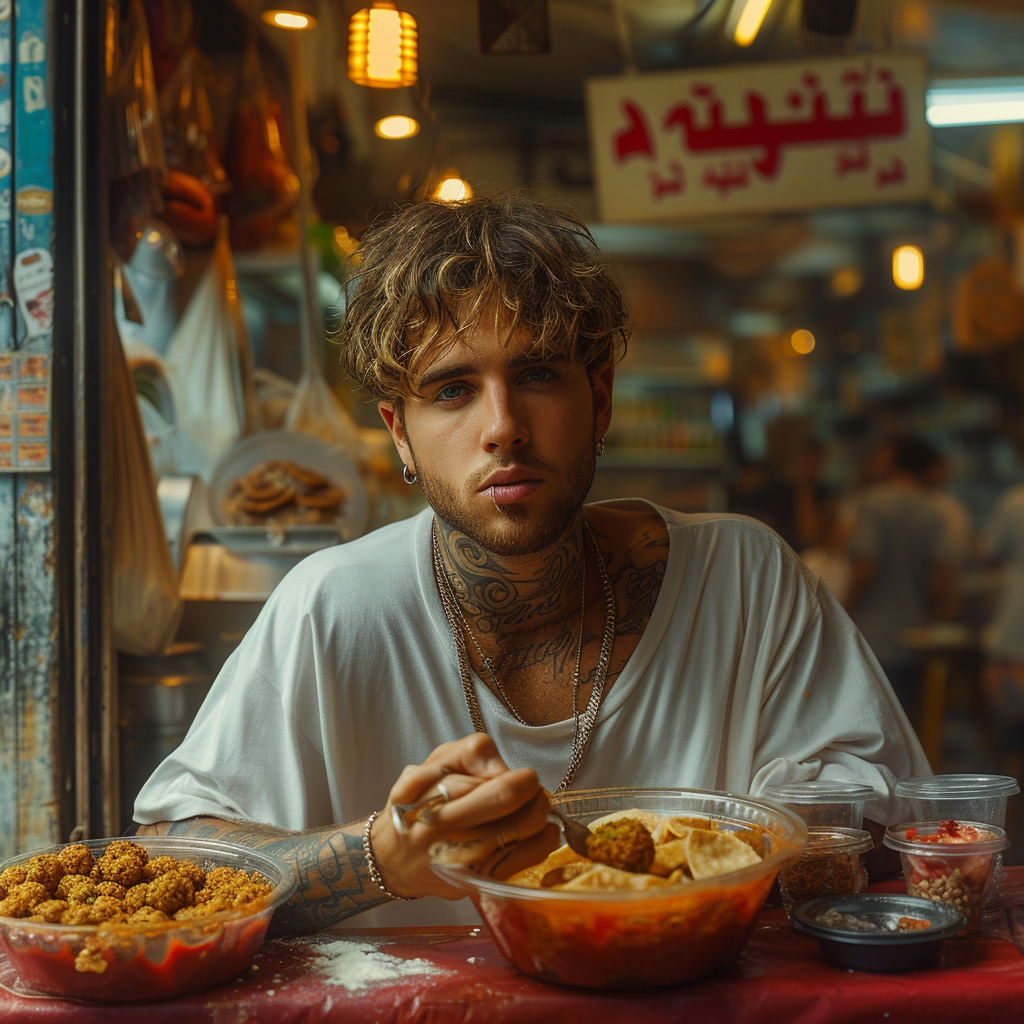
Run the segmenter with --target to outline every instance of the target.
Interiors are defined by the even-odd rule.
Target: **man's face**
[[[596,439],[604,436],[610,419],[613,364],[609,362],[593,372],[593,383],[583,367],[560,360],[541,362],[529,353],[529,336],[515,335],[506,345],[503,331],[485,316],[482,323],[465,333],[455,346],[427,366],[415,383],[418,394],[406,397],[401,418],[391,402],[380,402],[380,410],[406,466],[418,474],[420,485],[437,515],[494,554],[505,556],[534,554],[550,546],[566,531],[584,501],[594,475]]]

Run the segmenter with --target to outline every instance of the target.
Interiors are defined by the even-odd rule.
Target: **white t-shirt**
[[[1024,484],[1012,488],[1002,496],[984,536],[985,554],[1006,564],[1005,578],[993,621],[989,646],[991,653],[997,657],[1015,661],[1024,661]]]
[[[895,778],[930,772],[920,746],[868,647],[838,603],[773,531],[750,519],[725,515],[684,515],[659,508],[668,525],[670,546],[665,576],[652,616],[636,649],[605,698],[574,787],[671,786],[758,793],[766,783],[822,778],[868,783],[878,794],[866,814],[890,822],[889,795]],[[430,557],[430,510],[415,517],[307,558],[278,586],[246,637],[224,666],[186,738],[145,784],[134,806],[140,824],[206,814],[246,819],[294,830],[357,820],[384,806],[391,786],[407,763],[420,762],[438,745],[473,732],[462,689],[455,646],[436,588]],[[484,721],[507,765],[534,767],[547,789],[556,789],[571,758],[573,720],[532,727],[517,723],[480,680],[476,682]],[[360,916],[361,925],[465,923],[476,920],[470,904],[429,899],[386,906]],[[614,506],[651,508],[647,503],[626,501]]]

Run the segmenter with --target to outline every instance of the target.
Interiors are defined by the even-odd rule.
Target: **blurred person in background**
[[[937,457],[934,449],[919,437],[905,436],[893,441],[893,469],[888,478],[863,491],[850,543],[851,579],[846,606],[879,661],[912,722],[918,721],[920,655],[905,645],[903,635],[909,629],[954,616],[959,605],[955,579],[955,544],[946,518],[925,483]]]
[[[985,638],[988,658],[984,673],[984,682],[992,713],[1000,769],[1019,778],[1024,772],[1024,484],[1018,484],[1004,492],[981,539],[982,552],[987,559],[1004,567],[1004,577],[993,620]],[[1024,430],[1018,437],[1018,447],[1024,450]]]
[[[925,473],[925,483],[933,500],[945,519],[949,529],[955,566],[960,571],[975,553],[975,544],[970,514],[966,506],[947,489],[951,474],[951,464],[948,455],[937,452],[932,467]]]
[[[840,603],[845,604],[850,588],[852,570],[848,550],[850,531],[840,514],[840,499],[834,495],[823,503],[820,510],[820,541],[801,550],[800,556],[805,565],[819,576]]]

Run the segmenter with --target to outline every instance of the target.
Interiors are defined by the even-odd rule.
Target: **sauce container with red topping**
[[[866,830],[842,828],[809,828],[803,852],[798,860],[782,868],[779,875],[779,888],[787,914],[803,901],[828,896],[847,896],[863,892],[868,887],[868,875],[859,857],[873,848],[872,836]]]
[[[1010,844],[1002,828],[982,822],[948,820],[943,821],[907,822],[889,826],[883,839],[884,845],[900,853],[909,895],[952,905],[966,916],[967,924],[961,935],[975,934],[980,929],[982,902],[992,877],[997,855]]]
[[[1019,783],[1011,776],[973,774],[948,774],[931,776],[918,776],[897,781],[894,794],[905,802],[905,818],[922,821],[954,820],[986,823],[1005,828],[1007,798],[1020,792]]]

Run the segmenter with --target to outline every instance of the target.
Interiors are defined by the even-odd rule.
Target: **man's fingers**
[[[424,765],[443,765],[448,771],[488,778],[492,778],[509,770],[500,756],[492,739],[484,733],[476,733],[456,741],[440,745],[430,754]]]
[[[401,804],[414,804],[440,792],[440,785],[443,784],[452,801],[464,796],[481,783],[480,778],[441,771],[439,765],[423,765],[421,766],[409,766],[405,769],[389,795],[389,802]]]
[[[508,771],[497,777],[482,782],[460,799],[447,804],[436,813],[436,827],[447,831],[472,830],[507,817],[542,795],[546,806],[546,796],[541,793],[538,775],[531,769],[516,769]]]

